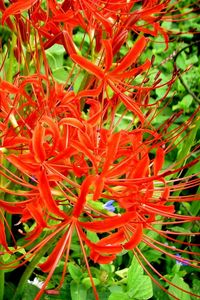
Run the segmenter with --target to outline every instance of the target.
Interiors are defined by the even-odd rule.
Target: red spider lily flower
[[[141,241],[174,259],[176,254],[171,253],[173,246],[166,246],[164,251],[163,244],[152,239],[146,234],[149,230],[157,232],[171,241],[178,241],[161,230],[154,228],[155,224],[165,223],[172,219],[172,224],[191,222],[200,218],[180,215],[176,214],[174,205],[166,205],[167,201],[174,202],[178,199],[170,198],[170,191],[180,186],[174,186],[164,178],[170,174],[176,173],[178,168],[162,171],[164,158],[166,153],[163,146],[166,142],[157,131],[143,128],[123,130],[119,130],[116,123],[111,124],[109,129],[106,129],[109,120],[105,119],[99,129],[99,116],[94,122],[94,116],[98,114],[99,106],[98,101],[93,100],[88,120],[80,117],[80,120],[64,118],[56,125],[50,117],[44,117],[39,121],[32,134],[32,140],[28,149],[29,156],[25,153],[21,155],[21,162],[17,155],[11,154],[7,156],[8,162],[17,168],[21,174],[34,174],[36,180],[34,185],[26,183],[25,176],[23,181],[16,175],[12,180],[5,166],[3,174],[15,184],[26,186],[30,189],[22,194],[26,201],[8,203],[4,199],[0,201],[1,208],[9,213],[21,215],[22,224],[31,218],[37,224],[33,231],[25,234],[24,247],[29,247],[43,234],[43,230],[48,231],[48,236],[26,253],[34,257],[43,246],[55,239],[57,244],[47,258],[45,263],[40,265],[42,270],[49,273],[45,282],[36,299],[38,299],[44,291],[59,261],[64,255],[65,259],[62,281],[66,272],[66,263],[68,259],[73,231],[77,234],[91,280],[92,276],[90,271],[85,247],[90,248],[90,259],[97,263],[108,263],[114,260],[117,254],[124,250],[133,250],[139,261],[146,261],[138,246]],[[61,138],[65,125],[70,137],[70,148],[62,148]],[[105,209],[104,205],[108,199],[114,199],[117,206],[117,212],[110,212]],[[94,243],[85,235],[87,231],[95,232],[99,237],[99,241]],[[71,175],[75,162],[79,172],[75,177]],[[155,157],[150,160],[150,151],[157,149]],[[80,157],[85,157],[87,167],[80,163]],[[6,241],[2,234],[1,244],[7,249]],[[189,260],[188,263],[197,267],[196,262]],[[184,198],[178,201],[191,201],[191,198]],[[98,298],[94,283],[93,287],[97,300]],[[23,254],[17,261],[27,257]],[[80,183],[80,174],[85,177]],[[148,138],[144,137],[146,133],[150,134]],[[150,268],[154,271],[154,267],[149,264]],[[66,182],[70,182],[70,186],[66,186]],[[23,192],[17,192],[20,197]],[[2,223],[0,230],[4,231]],[[12,193],[9,188],[7,193]],[[199,184],[198,179],[195,184]],[[187,250],[182,251],[187,254]]]
[[[136,68],[135,70],[125,72],[127,68],[134,64],[144,49],[146,45],[146,39],[142,36],[135,44],[135,45],[129,52],[122,60],[117,67],[113,70],[109,71],[112,65],[113,61],[112,45],[110,40],[104,40],[105,55],[105,59],[104,70],[92,63],[88,60],[75,54],[71,54],[71,58],[84,69],[93,74],[101,81],[100,86],[96,90],[97,97],[104,89],[107,90],[107,85],[111,87],[114,92],[119,95],[119,97],[129,110],[134,112],[139,118],[143,123],[144,118],[137,104],[133,101],[127,96],[121,92],[122,88],[120,85],[120,80],[126,79],[132,76],[137,75],[142,72],[146,70],[150,67],[150,62],[148,59],[140,68]],[[85,90],[79,92],[78,96],[81,97],[90,95],[90,91]]]
[[[193,170],[184,177],[176,178],[199,161],[199,148],[190,148],[192,154],[185,154],[174,163],[166,167],[164,163],[171,151],[176,148],[176,140],[190,137],[190,128],[194,120],[198,122],[194,115],[184,124],[172,130],[170,127],[179,115],[174,115],[157,129],[153,125],[147,103],[140,99],[158,86],[159,80],[152,85],[146,85],[147,74],[153,62],[146,60],[143,64],[138,62],[146,46],[148,38],[139,36],[133,47],[123,57],[120,53],[120,49],[127,37],[127,29],[155,36],[162,33],[167,43],[167,34],[157,22],[161,19],[168,2],[158,1],[99,1],[64,1],[61,5],[52,0],[47,1],[48,7],[46,12],[40,5],[40,1],[29,1],[25,3],[20,0],[12,4],[4,11],[2,21],[6,22],[10,15],[16,15],[22,40],[25,25],[19,15],[29,9],[28,23],[36,30],[34,50],[30,59],[35,65],[35,75],[16,76],[13,84],[4,81],[0,82],[1,103],[0,146],[2,183],[0,187],[1,192],[13,197],[12,202],[0,198],[0,243],[5,250],[0,254],[11,252],[10,246],[15,245],[14,254],[20,247],[27,252],[0,268],[15,268],[26,263],[43,251],[46,256],[45,262],[39,264],[40,269],[48,274],[42,287],[35,299],[39,299],[47,287],[54,272],[60,261],[64,263],[60,286],[64,281],[73,238],[77,237],[89,275],[96,300],[98,296],[89,265],[89,260],[101,264],[111,263],[122,251],[131,250],[149,276],[164,290],[171,296],[174,296],[154,278],[153,272],[167,284],[171,283],[147,259],[142,250],[141,242],[159,253],[163,257],[167,256],[175,261],[186,261],[189,266],[199,268],[197,258],[195,237],[199,234],[192,228],[183,234],[190,237],[191,241],[183,241],[177,237],[180,233],[173,229],[174,225],[187,223],[191,225],[200,218],[177,212],[182,203],[200,200],[198,195],[191,195],[189,188],[198,186],[200,180]],[[70,87],[72,83],[66,79],[66,85],[55,84],[44,50],[57,42],[63,44],[71,59],[87,74],[76,94]],[[21,236],[20,242],[15,240],[3,212],[18,216],[19,222],[15,225],[34,223],[30,231],[19,229]],[[88,35],[90,41],[87,55],[80,44],[77,48],[73,38],[73,29],[77,26],[81,26]],[[71,73],[73,86],[79,74],[73,66]],[[134,85],[134,81],[137,75],[144,75],[141,84]],[[5,228],[10,230],[12,243],[6,240]],[[110,211],[106,205],[110,200],[114,201],[114,211]],[[94,233],[99,241],[95,242],[89,239],[89,233]],[[45,75],[41,73],[41,56],[44,62]],[[139,11],[134,11],[134,4],[141,4]],[[138,17],[148,24],[138,25]],[[162,237],[169,242],[166,246],[163,242]],[[128,120],[127,126],[123,125],[123,120]],[[173,242],[180,248],[174,250]],[[177,251],[182,255],[187,257],[177,257]],[[171,85],[176,74],[167,84]],[[193,294],[179,287],[184,293]],[[149,232],[162,238],[154,238]]]

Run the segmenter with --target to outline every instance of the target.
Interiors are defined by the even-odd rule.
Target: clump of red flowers
[[[1,253],[15,253],[22,247],[26,252],[0,268],[14,268],[34,259],[42,253],[46,254],[46,261],[39,265],[42,271],[48,273],[46,280],[35,299],[39,299],[45,290],[60,260],[65,261],[60,286],[66,273],[72,239],[75,233],[78,238],[91,281],[96,299],[98,295],[91,273],[88,260],[101,264],[107,264],[113,261],[117,255],[125,250],[131,250],[147,273],[161,288],[166,289],[153,277],[151,270],[169,284],[169,280],[160,274],[147,260],[138,246],[141,242],[177,261],[184,262],[184,258],[177,256],[177,251],[174,247],[160,242],[148,235],[149,230],[180,246],[179,252],[190,256],[187,260],[188,265],[199,268],[197,260],[192,258],[192,254],[199,255],[189,247],[198,245],[193,242],[183,242],[176,237],[182,233],[166,230],[165,226],[197,221],[198,217],[180,214],[176,211],[180,203],[200,200],[199,196],[194,194],[181,195],[181,191],[188,190],[199,185],[199,178],[193,174],[183,177],[182,173],[191,168],[199,161],[198,147],[191,145],[191,153],[187,153],[173,164],[167,165],[165,160],[175,148],[177,139],[182,140],[191,136],[194,121],[198,122],[198,109],[186,122],[175,127],[171,126],[180,114],[175,114],[157,128],[153,121],[160,109],[165,109],[164,103],[151,103],[150,93],[165,84],[169,91],[178,74],[178,70],[174,71],[169,82],[163,84],[157,72],[153,82],[148,78],[153,66],[153,57],[142,61],[142,55],[152,37],[162,35],[168,48],[169,34],[162,26],[162,21],[170,17],[176,21],[177,16],[174,6],[168,1],[61,1],[19,1],[11,1],[8,7],[1,0],[2,23],[13,31],[15,45],[11,45],[10,56],[19,62],[19,70],[8,79],[6,75],[0,82],[0,122],[1,137],[0,154],[1,158],[0,243],[3,247]],[[70,71],[65,84],[56,83],[46,56],[46,49],[56,44],[62,45],[66,51],[68,67]],[[19,228],[21,237],[19,246],[6,218],[9,214],[18,216],[16,227],[22,224],[33,224],[28,232]],[[125,52],[120,51],[132,34],[133,46]],[[78,28],[84,34],[80,44],[76,43],[75,32]],[[95,232],[98,242],[89,239],[89,232]],[[183,235],[194,236],[199,233],[189,231]],[[2,64],[2,70],[6,69],[5,62],[8,57],[8,53]],[[78,78],[82,78],[80,84],[75,88]],[[10,238],[8,242],[6,237],[9,232]]]

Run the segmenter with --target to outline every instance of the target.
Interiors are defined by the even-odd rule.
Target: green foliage
[[[183,289],[188,292],[190,292],[190,289],[188,285],[184,282],[183,278],[180,277],[176,274],[175,274],[171,282],[179,288],[175,288],[177,287],[171,285],[169,288],[169,292],[173,295],[179,299],[185,300],[189,300],[191,299],[190,295],[184,292],[179,289],[181,287]],[[169,297],[171,300],[175,299],[173,297],[169,295]]]
[[[69,75],[68,68],[70,68],[64,65],[65,61],[64,58],[65,50],[63,46],[56,44],[50,48],[46,50],[46,54],[50,68],[51,68],[52,74],[55,80],[59,83],[65,83]]]
[[[128,271],[127,288],[129,297],[133,299],[142,300],[150,299],[152,297],[153,293],[151,280],[147,275],[143,275],[144,272],[143,269],[136,259],[135,256],[132,261],[131,265]]]
[[[70,285],[71,299],[74,300],[86,300],[87,294],[87,289],[86,289],[84,284],[82,283],[78,283],[74,281],[72,281]]]
[[[135,257],[132,260],[130,267],[120,271],[116,272],[117,275],[123,278],[126,284],[121,284],[123,285],[119,288],[120,287],[112,287],[110,288],[112,292],[110,296],[109,295],[109,300],[116,299],[120,299],[120,298],[120,296],[124,295],[124,298],[121,298],[121,299],[136,300],[145,300],[150,299],[153,295],[153,291],[151,279],[146,275],[144,275],[144,271],[143,269]]]

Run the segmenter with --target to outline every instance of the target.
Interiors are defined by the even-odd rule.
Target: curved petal
[[[111,230],[121,227],[128,223],[136,217],[136,213],[134,212],[128,212],[120,216],[116,216],[110,217],[104,220],[89,222],[79,222],[79,223],[82,227],[91,231],[102,233]]]
[[[87,59],[76,54],[72,54],[70,57],[72,58],[72,60],[84,69],[93,74],[98,78],[101,79],[105,78],[104,77],[104,72],[102,72],[102,70],[97,66]]]
[[[18,0],[18,1],[10,5],[4,12],[2,18],[2,25],[4,24],[7,18],[11,15],[15,15],[20,13],[31,8],[34,4],[38,2],[38,0],[28,0],[26,1],[22,0]]]

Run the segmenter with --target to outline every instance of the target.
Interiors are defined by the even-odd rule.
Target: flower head
[[[162,35],[168,48],[168,34],[166,29],[162,28],[161,20],[165,20],[172,8],[170,1],[83,1],[47,1],[47,10],[41,1],[35,0],[26,2],[19,0],[13,3],[7,8],[3,7],[2,23],[12,24],[10,16],[15,16],[16,20],[15,33],[22,50],[21,61],[26,58],[24,69],[12,77],[12,83],[7,80],[0,80],[1,105],[0,118],[1,141],[0,150],[2,183],[0,188],[3,193],[13,197],[12,201],[7,201],[7,197],[0,199],[0,241],[5,253],[10,251],[10,241],[6,239],[6,231],[10,232],[14,253],[22,249],[27,249],[3,267],[12,267],[21,266],[32,259],[45,254],[45,261],[36,264],[47,275],[35,300],[39,299],[46,288],[57,266],[62,260],[63,271],[60,282],[60,286],[64,281],[73,240],[77,240],[87,268],[96,299],[98,295],[89,265],[88,259],[100,264],[106,264],[114,261],[117,256],[125,250],[131,250],[152,280],[171,295],[170,291],[161,285],[156,277],[161,277],[166,286],[171,283],[167,277],[163,276],[147,258],[142,250],[143,245],[151,248],[163,258],[167,256],[173,260],[183,260],[174,251],[188,255],[187,264],[195,268],[199,268],[197,260],[191,257],[196,254],[195,230],[192,225],[200,219],[187,213],[183,204],[199,200],[199,196],[190,191],[191,187],[196,188],[200,182],[193,166],[199,162],[199,148],[194,146],[198,127],[193,131],[193,122],[199,123],[198,110],[182,124],[178,122],[174,125],[181,113],[176,113],[160,125],[155,122],[156,117],[166,108],[162,103],[179,73],[175,69],[169,80],[163,84],[157,72],[152,81],[151,72],[153,58],[143,59],[143,54],[152,36]],[[53,66],[48,60],[46,49],[57,43],[62,45],[67,54],[66,62],[69,72],[63,84],[55,82]],[[19,228],[20,240],[15,240],[4,213],[18,216],[19,221],[16,226],[24,225],[23,230]],[[163,85],[167,87],[166,95],[159,101],[150,100],[150,93]],[[123,48],[130,33],[136,39],[125,53]],[[176,226],[190,223],[191,229],[183,233],[177,232]],[[188,138],[192,144],[185,150],[179,148],[179,144]],[[30,25],[32,29],[26,37],[22,38],[25,23]],[[82,41],[76,39],[76,27],[83,35]],[[184,240],[178,238],[183,235],[192,239]],[[91,234],[95,234],[95,241],[90,238]],[[174,161],[168,160],[173,153]],[[186,290],[182,289],[185,293],[192,294]]]

